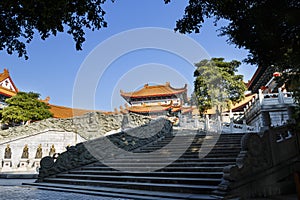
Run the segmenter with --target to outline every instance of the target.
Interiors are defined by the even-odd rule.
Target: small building
[[[5,100],[17,94],[18,90],[11,78],[8,70],[4,68],[3,73],[0,73],[0,109],[1,109],[6,106]]]
[[[187,83],[181,88],[175,88],[171,86],[169,82],[166,82],[166,84],[160,85],[153,85],[145,84],[144,87],[139,90],[132,92],[128,92],[120,91],[121,96],[130,104],[130,106],[126,106],[126,110],[131,113],[141,114],[153,117],[162,116],[178,116],[182,114],[192,113],[192,108],[183,106],[187,103]]]

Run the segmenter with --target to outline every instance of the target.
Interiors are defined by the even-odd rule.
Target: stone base
[[[10,159],[3,159],[2,163],[2,167],[1,172],[11,172],[12,170],[12,160]]]
[[[29,162],[29,159],[21,159],[18,165],[19,170],[20,169],[22,169],[26,170],[28,166]]]
[[[33,162],[32,167],[36,169],[40,168],[40,160],[42,159],[34,159]]]

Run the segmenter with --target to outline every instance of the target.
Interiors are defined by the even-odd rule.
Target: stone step
[[[191,136],[183,137],[178,136],[165,138],[161,140],[154,142],[153,142],[149,144],[162,143],[169,143],[171,141],[175,142],[176,141],[183,141],[183,140],[187,141],[187,140],[196,142],[200,142],[204,140],[217,140],[219,142],[236,141],[240,141],[242,137],[225,137],[219,136],[221,137],[215,136],[204,136],[196,137],[198,136],[189,135]],[[177,138],[176,139],[176,140],[173,139]]]
[[[217,144],[211,144],[207,143],[209,144],[192,144],[188,146],[183,144],[184,145],[172,145],[168,144],[164,145],[159,145],[143,147],[136,150],[153,149],[160,149],[164,147],[164,148],[175,149],[184,149],[201,148],[212,148],[210,147],[219,148],[226,148],[239,147],[240,149],[241,145],[239,143],[235,143]]]
[[[236,157],[236,154],[224,155],[225,154],[210,155],[208,154],[207,156],[203,157],[200,158],[199,155],[185,158],[186,157],[181,157],[175,161],[177,163],[190,162],[194,162],[213,161],[225,161],[223,162],[230,161],[235,161]],[[173,161],[174,159],[166,157],[167,158],[157,158],[153,157],[148,159],[147,157],[141,158],[136,158],[132,157],[134,158],[120,158],[112,160],[105,160],[104,163],[132,163],[139,162],[148,163],[152,163],[166,161]]]
[[[178,177],[163,177],[149,176],[145,176],[148,173],[144,173],[143,172],[144,176],[134,176],[126,175],[125,174],[116,176],[110,175],[100,175],[72,174],[59,174],[55,176],[56,178],[67,179],[76,179],[75,181],[80,179],[81,180],[90,180],[109,181],[120,181],[125,182],[156,183],[177,184],[186,184],[201,185],[199,184],[206,185],[215,185],[220,183],[221,182],[221,178],[200,178]]]
[[[205,162],[207,161],[200,162],[202,161],[196,162],[179,162],[181,163],[173,162],[174,163],[162,161],[162,162],[157,161],[156,163],[135,163],[128,161],[130,162],[124,163],[125,162],[119,163],[106,163],[104,164],[110,167],[121,168],[140,167],[145,167],[147,168],[165,166],[174,166],[183,168],[191,166],[204,166],[202,167],[220,166],[233,165],[235,162],[235,160],[230,160],[232,161],[225,161],[227,162],[221,161],[215,161]]]
[[[219,152],[220,152],[224,151],[229,150],[233,151],[238,152],[241,150],[241,147],[229,147],[225,148],[223,147],[219,147],[213,148],[215,147],[210,148],[205,147],[201,148],[202,151]],[[165,153],[167,152],[176,153],[180,153],[184,152],[184,154],[191,154],[196,153],[200,150],[186,149],[175,149],[167,148],[168,147],[164,148]],[[136,157],[140,152],[141,156],[144,156],[143,153],[149,153],[159,150],[157,149],[152,149],[148,148],[150,149],[142,149],[137,152],[133,152]],[[161,149],[160,147],[159,149]]]
[[[239,153],[241,149],[240,147],[234,148],[230,147],[232,148],[201,148],[200,146],[201,151],[205,151],[210,150],[209,153],[224,153],[225,156],[228,153]],[[144,153],[148,153],[145,151],[143,152],[134,152],[130,155],[126,156],[126,158],[137,157],[139,156],[143,158],[144,157],[145,157]],[[194,148],[196,149],[190,149],[190,150],[185,152],[183,155],[188,155],[192,154],[192,155],[199,152],[199,147]],[[166,148],[163,153],[164,153],[169,156],[171,152],[172,153],[175,153],[180,152],[180,153],[184,150],[180,150],[172,149],[172,151],[171,151]],[[122,156],[117,156],[117,158],[120,158]],[[147,157],[150,156],[152,155],[147,155]],[[149,152],[151,152],[150,150]],[[163,156],[162,154],[161,156]]]
[[[235,143],[239,143],[241,142],[241,138],[237,138],[231,139],[232,138],[224,139],[223,139],[215,141],[217,139],[213,138],[200,138],[194,139],[186,138],[188,139],[181,138],[174,140],[174,138],[173,138],[169,140],[165,140],[151,143],[146,146],[150,146],[148,147],[162,145],[164,146],[168,144],[171,145],[179,145],[182,143],[179,141],[186,141],[186,144],[189,140],[189,142],[195,144],[200,144],[204,142],[202,141],[209,141],[207,142],[213,141],[219,144]]]
[[[50,183],[73,184],[99,186],[111,187],[118,188],[135,189],[140,190],[161,191],[185,193],[196,193],[207,194],[214,190],[218,188],[217,186],[205,185],[182,184],[176,184],[156,183],[152,183],[132,182],[112,181],[90,180],[73,179],[55,178],[45,178],[44,180],[49,183]]]
[[[122,158],[124,159],[107,160],[103,163],[106,165],[116,165],[114,164],[121,165],[140,165],[138,164],[150,166],[153,165],[165,163],[168,163],[176,165],[190,165],[207,164],[213,164],[216,162],[222,162],[226,163],[230,162],[234,162],[236,161],[236,157],[208,157],[201,158],[197,157],[193,159],[179,158],[181,159],[174,161],[176,162],[170,162],[174,160],[168,158],[164,159],[160,158],[156,159],[128,159]]]
[[[204,158],[202,157],[209,158],[213,157],[216,158],[236,158],[236,157],[240,152],[241,151],[237,151],[233,152],[223,152],[225,153],[219,152],[211,152],[206,154],[205,152],[203,153],[193,152],[195,153],[185,154],[183,155],[178,158],[178,156],[176,157],[172,157],[172,155],[168,156],[160,157],[148,155],[141,157],[143,156],[134,156],[123,158],[117,158],[113,160],[112,159],[104,160],[102,161],[104,162],[117,160],[120,161],[132,160],[133,161],[144,160],[147,162],[151,162],[157,160],[173,160],[177,159],[176,162],[183,162],[191,160],[195,160],[196,161],[200,159],[198,158]]]
[[[222,172],[224,166],[212,166],[208,167],[202,166],[192,166],[181,168],[183,167],[176,167],[172,166],[171,168],[170,166],[165,168],[159,170],[159,171],[168,172]],[[81,170],[104,171],[120,171],[106,166],[85,166],[87,167],[82,167]],[[140,172],[141,171],[145,171],[145,167],[143,166],[139,166],[141,167],[127,167],[122,171],[136,171]],[[156,167],[147,167],[147,171],[153,171],[157,169]]]
[[[210,200],[219,199],[211,195],[203,195],[197,194],[181,193],[159,192],[154,191],[142,190],[136,190],[105,187],[86,186],[80,185],[71,185],[52,183],[32,183],[23,185],[29,185],[34,186],[40,189],[57,191],[68,192],[87,194],[90,195],[103,196],[121,199],[123,198],[128,199],[141,199],[150,200],[159,199],[163,200],[172,199],[172,200],[183,199],[200,200],[198,199],[206,200]]]
[[[137,173],[133,173],[118,171],[108,171],[90,170],[72,170],[64,174],[78,174],[97,175],[101,175],[108,176],[106,175],[120,176],[124,175],[137,176],[137,177],[142,176],[146,176],[144,175],[155,177],[187,177],[191,178],[196,177],[203,177],[218,178],[222,178],[223,174],[223,172],[160,172],[162,171],[155,172]]]
[[[206,135],[203,133],[192,135],[196,132],[192,130],[190,136],[188,129],[181,132],[178,130],[175,137],[165,137],[132,151],[135,153],[128,155],[118,155],[114,158],[106,159],[98,162],[49,177],[45,178],[43,183],[37,183],[38,187],[45,189],[54,189],[70,191],[74,190],[78,192],[88,191],[103,196],[109,196],[115,198],[144,199],[217,199],[217,197],[211,196],[212,191],[216,190],[221,182],[223,175],[223,168],[228,165],[232,165],[236,163],[236,158],[241,149],[241,139],[244,134],[228,135]],[[161,155],[147,154],[157,150],[161,148]],[[192,144],[189,146],[185,146],[188,141]],[[209,151],[207,155],[202,152]],[[203,155],[206,157],[198,158]]]

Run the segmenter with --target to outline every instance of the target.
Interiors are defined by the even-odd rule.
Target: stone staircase
[[[174,130],[174,135],[166,137],[134,150],[132,154],[125,157],[121,155],[116,157],[97,162],[48,177],[45,177],[42,182],[30,184],[41,189],[80,193],[126,199],[217,199],[221,198],[213,194],[213,190],[217,190],[223,176],[223,167],[235,164],[236,158],[240,151],[240,142],[243,134],[215,134],[207,135],[203,132],[199,132],[191,130]],[[159,157],[154,152],[160,152]]]

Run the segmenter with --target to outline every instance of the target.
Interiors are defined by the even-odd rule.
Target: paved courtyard
[[[100,197],[89,195],[79,194],[73,193],[59,192],[43,190],[37,189],[33,187],[27,186],[23,186],[22,183],[25,182],[34,182],[34,180],[32,179],[0,179],[0,200],[71,200],[69,199],[78,200],[118,200],[116,199],[118,198]],[[126,199],[117,199],[119,200],[124,200]]]

